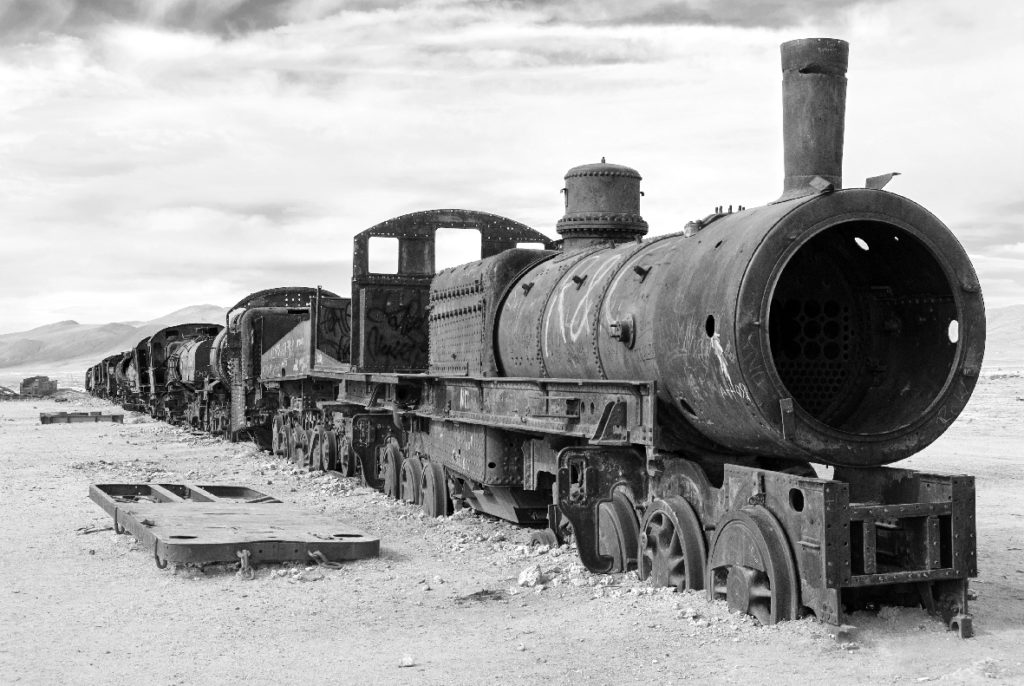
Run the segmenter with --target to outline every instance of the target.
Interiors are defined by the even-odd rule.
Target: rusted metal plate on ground
[[[131,533],[144,545],[152,549],[158,565],[223,562],[236,562],[244,556],[249,563],[290,561],[335,562],[379,556],[379,538],[370,536],[335,518],[306,511],[246,486],[215,484],[208,485],[143,483],[139,484],[92,484],[89,497],[114,518],[115,531]]]
[[[49,412],[47,413],[40,413],[40,424],[72,423],[85,423],[102,422],[123,423],[124,414],[104,414],[101,412]]]

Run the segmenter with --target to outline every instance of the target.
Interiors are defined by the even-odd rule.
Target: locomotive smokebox
[[[817,175],[837,189],[842,186],[842,166],[846,93],[849,44],[844,40],[823,38],[809,38],[786,42],[781,45],[783,80],[783,124],[785,179],[782,200],[817,192],[809,184]]]
[[[731,453],[857,467],[878,466],[908,457],[934,441],[963,409],[977,381],[984,349],[985,323],[980,284],[966,253],[946,226],[921,206],[888,191],[869,188],[840,189],[847,44],[840,40],[808,39],[784,44],[786,132],[786,197],[766,206],[715,214],[694,223],[697,229],[635,244],[606,245],[611,237],[639,235],[639,218],[629,223],[638,201],[639,174],[613,165],[591,165],[570,170],[567,215],[558,225],[567,242],[583,248],[602,239],[604,249],[570,250],[521,274],[522,287],[509,289],[498,320],[495,340],[500,367],[506,376],[566,379],[657,380],[661,450],[690,454]]]
[[[636,170],[626,166],[606,163],[603,157],[600,163],[577,166],[567,172],[565,178],[566,185],[564,189],[566,214],[557,224],[557,231],[564,239],[563,247],[567,251],[607,242],[619,243],[637,240],[647,233],[648,226],[639,213],[640,190],[639,185],[642,177]]]

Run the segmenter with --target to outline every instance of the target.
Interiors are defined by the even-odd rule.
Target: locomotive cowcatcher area
[[[531,546],[531,530],[473,513],[435,520],[354,480],[306,470],[252,446],[197,434],[128,411],[124,423],[39,425],[39,413],[58,411],[116,411],[110,403],[83,395],[63,403],[48,401],[0,403],[0,513],[6,525],[0,529],[0,680],[6,683],[190,684],[195,683],[494,683],[514,675],[515,683],[957,683],[1020,683],[1024,678],[1024,536],[1019,459],[1022,377],[982,378],[964,414],[935,444],[896,467],[976,476],[979,577],[970,581],[975,637],[964,641],[921,608],[883,606],[849,614],[850,635],[834,639],[834,628],[809,617],[765,627],[698,593],[652,588],[631,574],[593,575],[583,569],[575,549]],[[346,521],[381,540],[381,557],[330,569],[309,565],[263,565],[251,581],[236,574],[237,565],[157,569],[151,551],[112,531],[110,517],[88,499],[89,483],[184,482],[244,483],[288,503]],[[520,574],[538,565],[541,585],[519,586]]]

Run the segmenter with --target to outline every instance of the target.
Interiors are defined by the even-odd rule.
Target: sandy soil
[[[837,644],[826,627],[809,619],[762,628],[695,593],[656,592],[631,576],[594,577],[582,570],[572,550],[529,548],[529,531],[476,515],[425,521],[415,508],[391,501],[349,480],[302,472],[249,446],[200,437],[129,414],[125,424],[39,425],[38,412],[113,408],[96,400],[0,403],[0,682],[82,684],[477,683],[813,683],[1024,683],[1024,481],[1020,443],[1024,430],[1024,378],[984,379],[964,416],[934,447],[904,463],[915,468],[977,475],[980,575],[973,586],[976,638],[961,641],[921,610],[889,608],[852,616],[859,629],[854,644]],[[131,536],[112,533],[109,518],[86,497],[89,483],[143,481],[153,479],[247,483],[300,506],[337,516],[382,538],[382,557],[330,570],[265,566],[248,582],[228,568],[159,570]],[[541,590],[517,586],[519,573],[535,563],[550,579]]]

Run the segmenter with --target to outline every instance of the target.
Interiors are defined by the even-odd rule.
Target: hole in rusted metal
[[[193,539],[197,538],[196,536],[188,535],[172,535],[167,538],[174,539],[185,540],[189,539]]]
[[[870,248],[869,244],[863,239],[859,237],[854,237],[854,241],[861,250],[868,251]]]
[[[710,338],[714,336],[715,332],[715,319],[713,315],[708,315],[708,316],[705,322],[705,329],[706,335]]]
[[[957,343],[959,339],[959,326],[957,320],[952,320],[949,324],[947,331],[947,337],[951,343]]]
[[[804,508],[804,496],[802,490],[793,487],[789,492],[789,502],[792,509],[797,512],[801,512]]]
[[[834,429],[866,435],[894,431],[916,420],[940,394],[955,361],[956,347],[951,345],[953,323],[959,319],[951,285],[944,269],[929,248],[911,234],[893,225],[875,221],[848,221],[822,231],[803,243],[783,268],[771,297],[768,332],[772,361],[786,392],[804,412]],[[864,246],[885,244],[887,249],[868,251]]]

